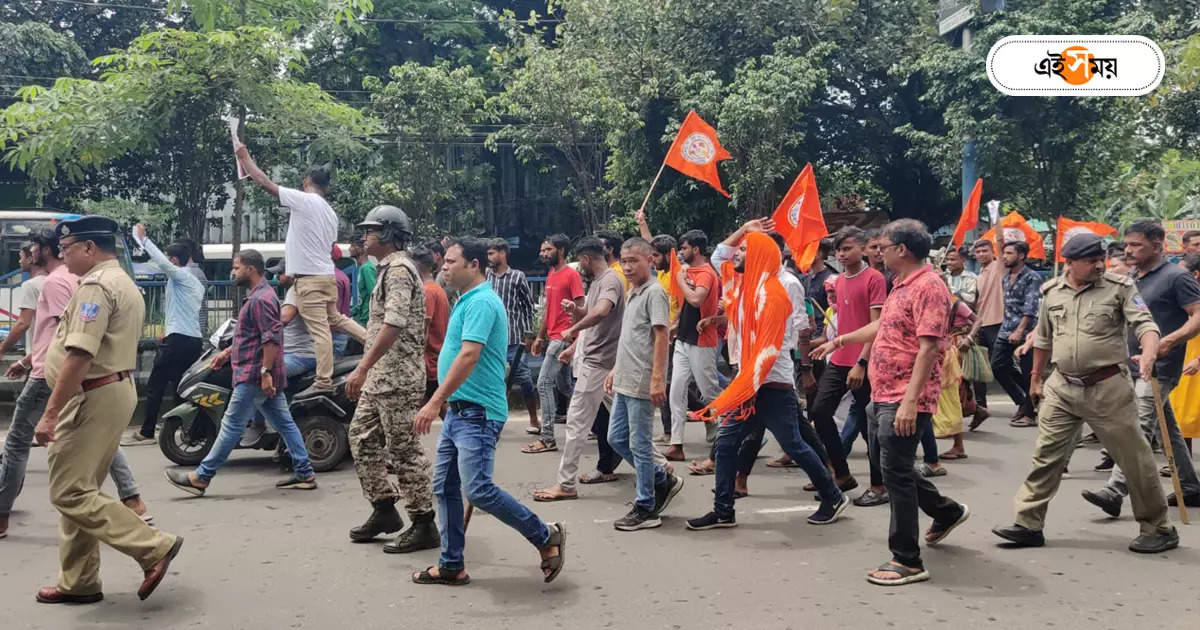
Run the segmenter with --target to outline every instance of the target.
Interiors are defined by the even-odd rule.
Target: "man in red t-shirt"
[[[533,356],[544,356],[538,377],[537,388],[542,416],[541,421],[541,437],[521,450],[526,453],[541,453],[558,450],[554,432],[554,424],[557,405],[555,395],[556,390],[569,398],[572,393],[570,357],[567,351],[570,345],[562,339],[562,333],[573,324],[567,310],[563,308],[564,301],[571,302],[582,309],[584,301],[583,283],[580,274],[566,264],[566,252],[570,245],[570,239],[564,234],[554,234],[546,238],[539,251],[539,260],[548,267],[545,285],[544,298],[545,308],[541,327],[533,343],[532,352]]]
[[[438,386],[437,373],[437,365],[438,357],[444,341],[450,313],[450,308],[447,294],[436,281],[434,274],[434,255],[428,248],[416,247],[409,253],[421,276],[424,292],[425,304],[426,340],[424,351],[424,357],[426,368],[426,388],[424,401],[428,401]]]
[[[707,258],[708,238],[701,230],[692,230],[680,236],[678,253],[681,260],[686,266],[676,279],[682,289],[683,299],[677,324],[670,393],[672,427],[670,448],[664,453],[668,460],[681,461],[685,458],[682,445],[688,410],[688,384],[693,379],[697,382],[703,404],[711,402],[721,391],[717,377],[717,351],[718,339],[716,326],[708,326],[702,331],[697,330],[698,323],[717,314],[720,298],[719,277]]]
[[[848,390],[852,393],[853,401],[850,414],[865,418],[865,409],[870,400],[871,386],[866,376],[867,358],[871,355],[870,341],[862,344],[853,344],[840,347],[828,357],[810,413],[815,428],[827,450],[838,487],[846,492],[858,485],[848,468],[846,456],[834,418],[835,411]],[[834,247],[843,271],[834,282],[837,317],[837,332],[841,335],[852,333],[878,319],[887,294],[885,277],[870,265],[864,256],[867,237],[863,230],[854,226],[845,226],[834,237]],[[876,458],[870,458],[871,487],[854,501],[859,506],[879,505],[889,501]]]

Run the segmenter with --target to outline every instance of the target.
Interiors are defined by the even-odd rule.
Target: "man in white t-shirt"
[[[349,334],[361,343],[365,343],[365,328],[338,311],[335,269],[330,253],[337,237],[338,218],[326,200],[330,181],[329,171],[324,167],[312,167],[303,179],[301,190],[279,186],[269,179],[251,158],[245,145],[239,142],[235,145],[235,153],[246,173],[267,192],[278,198],[283,209],[290,214],[285,244],[285,267],[294,279],[299,312],[313,340],[316,356],[316,377],[312,386],[295,395],[297,399],[333,392],[332,377],[334,358],[331,328],[337,328]]]
[[[33,322],[42,285],[46,277],[46,267],[40,256],[40,249],[28,243],[19,251],[19,262],[21,270],[32,275],[29,279],[24,281],[17,289],[17,298],[14,302],[19,317],[11,323],[9,333],[0,344],[0,356],[5,354],[22,339],[27,350],[33,347]]]

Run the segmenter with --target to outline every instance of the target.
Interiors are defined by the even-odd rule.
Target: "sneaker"
[[[664,511],[671,501],[680,491],[684,484],[683,478],[668,474],[666,483],[661,486],[655,488],[655,507],[653,511],[654,514],[660,514]]]
[[[706,443],[712,444],[716,439],[719,427],[717,422],[705,422],[705,436]]]
[[[152,436],[147,437],[139,431],[134,431],[128,436],[121,440],[120,445],[126,447],[147,445],[156,443],[156,439]]]
[[[294,475],[293,476],[276,483],[274,487],[282,489],[312,490],[317,488],[317,481],[315,475],[305,478],[301,478]]]
[[[1094,470],[1103,472],[1107,471],[1111,471],[1115,463],[1113,459],[1106,453],[1103,453],[1101,462],[1094,467]]]
[[[851,502],[843,493],[838,501],[834,502],[822,501],[818,510],[810,517],[806,520],[809,524],[818,525],[824,525],[831,524],[837,521],[842,513]]]
[[[1163,465],[1159,470],[1159,476],[1165,478],[1171,478],[1171,470],[1169,465]]]
[[[854,505],[861,507],[868,507],[881,505],[889,503],[890,497],[886,489],[882,492],[877,492],[873,489],[869,489],[853,500]]]
[[[635,531],[641,529],[655,528],[662,525],[662,521],[655,513],[634,507],[626,516],[614,522],[614,528],[621,531]]]
[[[736,523],[735,516],[721,517],[714,512],[710,512],[704,516],[688,520],[686,524],[687,529],[692,530],[707,530],[721,528],[731,528],[736,527]]]
[[[266,432],[266,425],[252,422],[246,428],[240,441],[239,446],[246,448],[254,446]]]
[[[337,390],[331,385],[319,386],[315,383],[304,390],[294,395],[294,400],[316,397],[317,396],[333,394]]]

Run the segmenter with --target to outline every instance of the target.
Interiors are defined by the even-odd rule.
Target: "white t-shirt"
[[[330,205],[319,195],[280,186],[279,191],[280,204],[291,214],[285,244],[285,266],[289,275],[334,275],[335,266],[331,258],[332,247],[337,237],[338,219]]]
[[[791,355],[799,340],[799,333],[809,328],[806,306],[806,300],[803,285],[795,275],[786,269],[781,269],[777,277],[787,292],[792,307],[792,311],[788,318],[786,331],[779,354],[764,382],[794,384],[795,380],[793,359]]]
[[[47,280],[45,274],[32,277],[20,285],[20,294],[17,306],[17,311],[14,315],[19,316],[21,309],[29,309],[36,312],[37,306],[43,283]],[[34,326],[32,324],[26,333],[25,338],[25,348],[28,353],[33,347]]]

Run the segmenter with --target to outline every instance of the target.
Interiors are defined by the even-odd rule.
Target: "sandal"
[[[581,475],[578,479],[578,482],[582,484],[595,484],[613,482],[619,480],[619,475],[612,473],[603,473],[599,471],[594,471],[585,475]]]
[[[784,455],[767,463],[766,466],[772,468],[795,468],[800,466],[796,462],[786,455]]]
[[[578,494],[573,492],[567,493],[563,492],[557,485],[554,489],[541,489],[533,491],[533,499],[538,502],[552,502],[568,500],[574,500],[578,498]],[[552,494],[556,490],[562,494]]]
[[[426,569],[418,573],[413,574],[412,579],[413,583],[426,585],[433,584],[456,586],[466,585],[470,583],[470,577],[466,574],[463,578],[451,577],[447,577],[448,572],[457,577],[459,570],[448,569],[441,567],[437,567],[439,573],[436,577],[430,573],[434,566],[431,566]]]
[[[964,453],[957,453],[952,451],[948,451],[939,455],[939,459],[946,460],[952,460],[967,459],[968,455]]]
[[[715,466],[710,465],[694,460],[688,464],[688,468],[691,475],[696,476],[703,476],[715,474]]]
[[[527,445],[521,449],[523,453],[530,454],[534,454],[555,451],[557,450],[557,444],[552,444],[548,445],[542,440],[539,440]]]
[[[558,555],[541,560],[540,567],[544,573],[544,583],[551,583],[562,570],[565,564],[565,540],[566,536],[565,525],[559,521],[550,525],[551,531],[549,539],[542,549],[554,546],[557,546],[559,551]],[[545,572],[548,568],[551,572],[545,575]]]
[[[1017,427],[1037,427],[1037,422],[1035,419],[1024,416],[1010,420],[1010,426]]]
[[[873,572],[867,575],[867,579],[870,583],[885,586],[898,586],[927,580],[931,577],[927,570],[909,567],[892,562],[887,562],[879,567]],[[877,572],[889,572],[894,573],[899,577],[893,578],[882,578],[872,575]]]
[[[927,478],[948,475],[948,471],[943,467],[933,468],[931,465],[927,464],[922,464],[920,471],[922,476]]]
[[[925,537],[925,541],[927,545],[936,545],[944,539],[957,527],[969,519],[970,514],[969,507],[965,504],[961,504],[962,508],[962,513],[960,517],[948,526],[938,529],[938,523],[935,521],[927,531]]]

